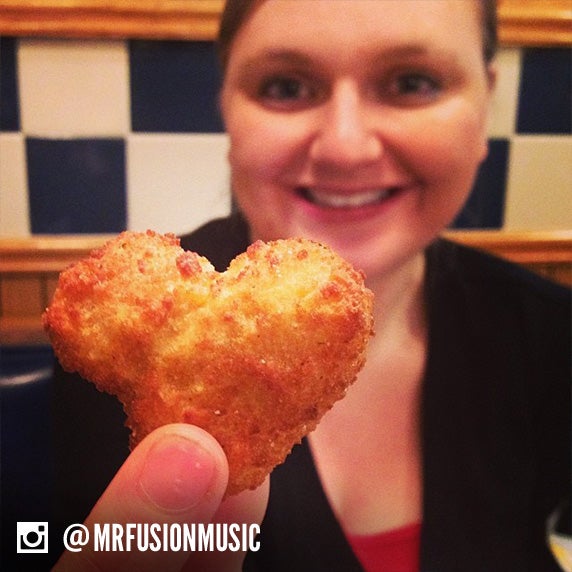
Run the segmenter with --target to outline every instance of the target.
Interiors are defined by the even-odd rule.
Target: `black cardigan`
[[[429,354],[422,395],[423,517],[421,540],[421,572],[555,572],[559,569],[546,548],[544,525],[547,515],[570,490],[570,291],[548,283],[514,265],[449,242],[439,241],[428,250],[427,300],[429,311]],[[306,441],[272,474],[270,502],[261,535],[261,552],[250,556],[247,570],[354,571],[361,570],[330,508],[320,484]]]
[[[506,262],[440,239],[428,249],[427,303],[429,310],[429,354],[423,388],[422,411],[423,482],[424,491],[421,556],[422,572],[554,572],[558,570],[545,546],[544,523],[547,515],[570,490],[570,292]],[[53,510],[50,516],[51,559],[55,558],[61,546],[61,531],[69,524],[83,520],[127,455],[128,432],[123,426],[124,415],[118,400],[57,369],[53,385],[53,449],[54,467]],[[261,552],[250,554],[244,569],[268,572],[361,570],[324,496],[305,440],[272,475],[270,504],[262,527]],[[249,243],[246,226],[239,218],[216,220],[181,238],[183,247],[206,255],[220,272]]]

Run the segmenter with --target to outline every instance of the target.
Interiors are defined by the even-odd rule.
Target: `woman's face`
[[[492,78],[482,59],[479,3],[453,0],[335,0],[273,0],[260,3],[234,39],[222,92],[222,110],[229,135],[233,193],[250,224],[253,240],[303,236],[327,243],[372,278],[399,267],[428,244],[456,215],[470,192],[477,167],[487,153],[486,122]]]

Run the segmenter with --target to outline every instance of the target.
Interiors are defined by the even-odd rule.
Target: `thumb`
[[[185,424],[173,424],[159,428],[146,437],[129,456],[91,512],[85,523],[91,537],[89,544],[80,552],[65,552],[54,570],[59,571],[130,570],[147,571],[155,570],[170,571],[180,570],[189,554],[183,550],[171,551],[163,545],[156,551],[149,549],[140,552],[137,545],[137,530],[131,538],[125,533],[127,524],[155,524],[157,530],[159,525],[177,523],[206,523],[210,521],[220,505],[228,481],[228,468],[225,455],[217,441],[205,431],[197,427]],[[107,529],[112,539],[106,547],[95,546],[94,531],[97,524],[100,528],[103,523],[111,523]],[[169,533],[164,537],[162,526],[155,539],[162,543],[169,538]],[[115,528],[122,535],[119,539],[113,535],[113,524],[123,525]],[[124,550],[114,550],[113,539]],[[150,534],[147,538],[151,544],[154,537]]]

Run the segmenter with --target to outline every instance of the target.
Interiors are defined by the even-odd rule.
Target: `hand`
[[[265,512],[268,496],[268,481],[256,491],[250,491],[231,497],[221,504],[228,478],[228,467],[225,455],[217,441],[202,429],[187,424],[174,424],[159,428],[145,438],[129,456],[91,512],[85,523],[91,534],[96,523],[149,523],[171,524],[222,522],[243,524],[260,523]],[[135,570],[142,572],[160,570],[167,572],[184,570],[202,572],[209,570],[220,572],[240,571],[246,552],[242,551],[211,552],[159,551],[138,551],[134,541],[132,551],[95,551],[91,541],[81,552],[64,552],[53,571],[64,572]]]

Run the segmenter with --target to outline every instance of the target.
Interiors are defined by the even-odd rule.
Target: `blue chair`
[[[37,570],[43,569],[40,555],[20,555],[24,560],[11,562],[16,546],[16,522],[21,521],[49,521],[51,507],[52,469],[51,440],[51,381],[54,357],[50,347],[0,347],[0,469],[2,528],[2,559],[0,566],[3,570],[15,570],[33,558]]]

